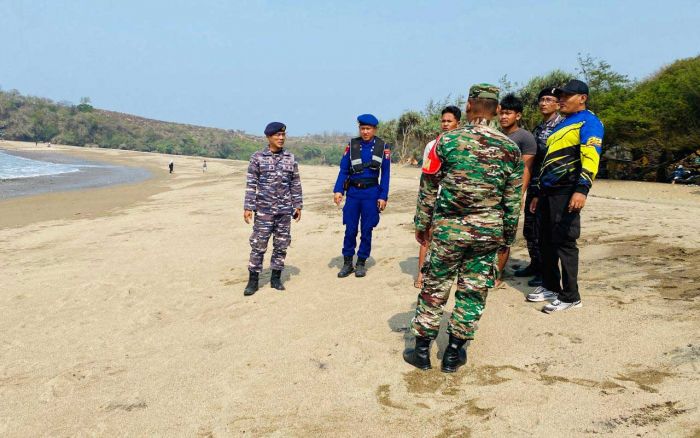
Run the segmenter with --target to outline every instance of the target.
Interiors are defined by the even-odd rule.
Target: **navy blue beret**
[[[379,123],[378,119],[375,116],[371,114],[362,114],[357,117],[357,120],[360,125],[368,125],[376,127]]]
[[[286,125],[280,122],[270,122],[266,127],[264,131],[265,136],[271,136],[279,132],[285,132],[286,130]]]

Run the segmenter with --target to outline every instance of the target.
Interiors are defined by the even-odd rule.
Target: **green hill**
[[[58,103],[48,99],[22,95],[17,90],[5,91],[0,90],[0,133],[5,140],[50,142],[80,146],[90,146],[176,154],[247,160],[253,152],[267,144],[264,137],[251,135],[239,130],[229,130],[160,121],[137,116],[94,108],[86,98],[78,105],[63,102]],[[289,137],[287,145],[303,162],[317,164],[337,164],[343,151],[343,145],[347,140],[348,135],[315,135],[300,137]]]
[[[606,129],[600,177],[664,180],[671,165],[685,158],[685,162],[696,162],[700,156],[700,56],[676,61],[645,80],[634,81],[615,71],[604,61],[579,54],[579,67],[575,73],[556,70],[532,78],[524,84],[511,84],[505,76],[500,80],[503,91],[517,93],[524,101],[523,127],[531,129],[538,123],[537,94],[544,86],[560,86],[570,78],[577,77],[586,81],[591,89],[589,107],[601,117]],[[0,134],[7,139],[30,141],[49,141],[71,145],[90,146],[247,160],[251,154],[265,145],[265,137],[251,135],[239,130],[228,130],[165,122],[93,108],[88,99],[83,99],[79,105],[22,95],[15,90],[0,91]],[[430,101],[423,111],[405,111],[399,118],[382,121],[377,134],[395,147],[391,160],[414,164],[420,161],[424,145],[438,133],[440,113],[444,105],[455,104],[464,107],[464,97]],[[349,134],[290,137],[286,145],[303,163],[337,165],[344,150]]]

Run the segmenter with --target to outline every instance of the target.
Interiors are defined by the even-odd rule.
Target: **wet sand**
[[[0,358],[0,436],[142,435],[231,436],[580,436],[598,434],[617,436],[696,436],[700,431],[699,393],[700,329],[699,313],[700,239],[696,218],[700,215],[700,187],[598,180],[583,214],[580,279],[584,308],[553,315],[541,314],[541,304],[525,303],[526,282],[509,277],[505,288],[491,291],[475,342],[469,347],[469,363],[454,375],[414,370],[401,360],[401,351],[412,342],[407,330],[418,291],[412,287],[418,250],[413,238],[412,220],[419,170],[394,167],[388,208],[377,229],[367,278],[337,279],[343,230],[340,211],[331,201],[336,168],[300,166],[306,204],[300,224],[294,224],[285,273],[286,292],[269,289],[269,270],[264,270],[259,293],[243,298],[250,227],[241,220],[246,162],[208,159],[208,173],[201,172],[201,158],[175,157],[175,174],[167,175],[168,155],[61,147],[61,151],[86,159],[123,163],[151,169],[154,178],[137,184],[18,198],[0,202],[0,285]],[[508,272],[525,262],[526,251],[521,238],[514,249]],[[447,340],[442,335],[432,350],[434,365],[438,365]]]
[[[150,172],[144,168],[110,164],[85,160],[57,151],[42,151],[4,150],[0,147],[1,151],[25,158],[41,161],[78,166],[80,170],[76,172],[25,178],[10,179],[0,181],[0,200],[45,193],[52,193],[110,186],[121,184],[132,184],[146,180],[151,176]]]

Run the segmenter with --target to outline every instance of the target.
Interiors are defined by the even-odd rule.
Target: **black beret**
[[[264,131],[265,136],[271,136],[279,132],[285,132],[286,130],[286,125],[280,122],[270,122],[266,127]]]
[[[556,90],[558,90],[554,87],[548,87],[541,90],[538,96],[538,100],[545,96],[551,96],[556,97]]]

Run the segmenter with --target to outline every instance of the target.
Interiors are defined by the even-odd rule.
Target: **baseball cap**
[[[556,89],[555,92],[557,96],[563,93],[572,94],[582,94],[589,95],[589,89],[586,83],[577,79],[573,79],[568,82],[562,87]]]

